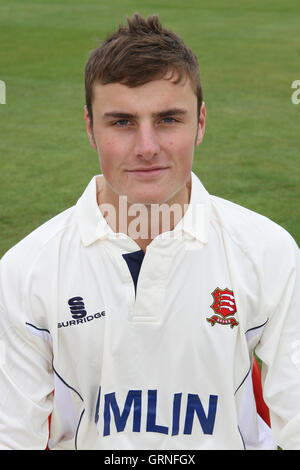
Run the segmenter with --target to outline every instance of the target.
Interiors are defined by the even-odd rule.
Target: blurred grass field
[[[88,144],[83,117],[84,95],[84,66],[89,53],[98,43],[136,11],[144,15],[158,13],[163,25],[177,32],[198,56],[207,111],[207,125],[205,140],[195,153],[194,170],[211,193],[238,203],[267,216],[284,227],[300,242],[299,198],[300,190],[300,105],[292,105],[292,81],[300,79],[299,0],[233,0],[149,1],[115,0],[114,2],[90,0],[0,0],[0,79],[6,83],[6,104],[0,104],[0,256],[32,230],[53,216],[74,204],[93,175],[100,172],[97,156]]]

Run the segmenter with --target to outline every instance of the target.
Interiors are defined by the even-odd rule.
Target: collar
[[[75,206],[75,215],[83,244],[87,246],[98,240],[108,238],[115,238],[116,234],[107,223],[100,210],[97,201],[97,178],[102,178],[104,175],[97,175],[93,177]],[[207,243],[208,239],[208,231],[210,207],[210,200],[209,195],[197,176],[192,171],[192,176],[191,193],[189,205],[183,217],[175,227],[174,232],[184,232],[203,243]]]

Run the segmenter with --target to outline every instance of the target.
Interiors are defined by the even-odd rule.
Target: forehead
[[[183,107],[193,112],[197,104],[197,97],[192,87],[190,79],[187,77],[178,83],[173,79],[163,78],[152,80],[142,85],[130,87],[121,83],[110,83],[105,85],[98,83],[94,85],[93,96],[93,109],[101,109],[101,113],[107,112],[111,110],[117,109],[121,111],[133,111],[136,113],[148,110],[157,112],[166,108]]]

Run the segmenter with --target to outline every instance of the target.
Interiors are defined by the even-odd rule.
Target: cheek
[[[190,126],[184,126],[181,128],[173,129],[170,135],[164,134],[160,134],[161,140],[161,146],[167,151],[169,150],[174,156],[178,155],[187,154],[193,153],[194,147],[194,141],[195,137]]]
[[[98,150],[98,154],[100,165],[102,169],[103,173],[106,172],[110,172],[116,167],[117,167],[121,159],[120,152],[120,148],[115,144],[113,140],[103,140],[99,139],[97,148]]]
[[[180,166],[188,166],[193,161],[194,151],[194,143],[192,139],[191,138],[183,137],[184,138],[178,140],[176,143],[172,142],[170,142],[170,148],[175,158]]]

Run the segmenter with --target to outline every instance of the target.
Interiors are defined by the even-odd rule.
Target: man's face
[[[205,108],[203,103],[199,123],[197,119],[197,100],[189,79],[177,84],[167,79],[158,79],[137,87],[131,88],[120,83],[98,84],[94,85],[93,116],[93,129],[86,109],[85,114],[88,133],[92,147],[97,150],[104,179],[104,202],[117,204],[119,195],[126,195],[129,203],[153,204],[183,202],[187,203],[186,197],[193,161],[194,147],[201,143],[205,128]]]

